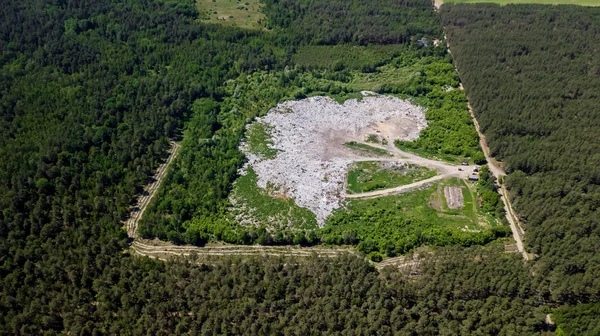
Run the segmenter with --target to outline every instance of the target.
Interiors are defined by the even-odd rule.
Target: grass
[[[257,184],[257,176],[253,169],[249,167],[246,175],[240,177],[236,180],[232,194],[234,206],[231,212],[232,215],[236,216],[240,224],[247,226],[264,227],[270,230],[298,230],[313,229],[317,228],[316,216],[310,210],[300,207],[291,199],[282,194],[277,192],[276,188],[271,187],[267,189],[260,188]]]
[[[249,29],[264,29],[263,22],[266,16],[260,12],[262,4],[259,0],[198,0],[196,4],[202,21],[208,23],[212,23],[239,27]]]
[[[390,188],[408,184],[435,176],[436,172],[420,166],[414,165],[390,167],[382,167],[383,162],[370,161],[368,162],[358,162],[353,165],[348,174],[348,193],[358,193]]]
[[[273,144],[271,138],[270,132],[272,127],[266,124],[260,122],[256,122],[248,126],[246,133],[246,143],[248,147],[249,152],[267,159],[271,159],[275,157],[278,151],[277,149],[273,148]]]
[[[378,91],[382,85],[391,85],[400,87],[409,84],[413,78],[421,75],[421,74],[416,66],[396,67],[392,65],[385,65],[377,68],[377,72],[369,73],[355,72],[353,77],[349,84],[352,89],[358,91],[364,90],[371,91]]]
[[[344,144],[345,147],[355,150],[361,153],[362,154],[368,155],[383,156],[391,156],[393,155],[389,152],[383,149],[374,147],[364,144],[353,141]]]
[[[492,224],[477,205],[473,187],[462,180],[454,178],[441,181],[427,188],[397,195],[370,199],[350,199],[345,209],[340,209],[327,219],[323,231],[323,238],[326,243],[346,242],[355,238],[361,241],[356,247],[365,254],[376,252],[391,256],[407,253],[420,246],[448,246],[452,245],[469,246],[474,244],[483,245],[511,233],[507,227],[493,229]],[[448,208],[445,202],[443,189],[447,186],[459,186],[463,192],[464,204],[463,208],[453,210]]]
[[[421,157],[454,164],[460,164],[464,162],[471,164],[473,164],[472,160],[469,158],[460,157],[455,155],[449,154],[435,153],[435,154],[419,148],[413,148],[405,144],[408,142],[396,141],[395,144],[396,147],[404,151],[415,154]]]
[[[496,3],[501,5],[512,4],[542,4],[555,5],[564,4],[571,5],[594,6],[600,6],[600,0],[444,0],[443,3]]]
[[[433,184],[431,187],[398,195],[364,200],[356,199],[349,201],[349,209],[369,208],[375,206],[387,209],[397,209],[402,212],[405,216],[433,224],[438,227],[446,227],[459,230],[464,230],[466,226],[470,230],[482,230],[496,224],[488,222],[488,216],[477,206],[476,199],[476,194],[473,188],[466,182],[456,178],[452,178]],[[457,186],[462,188],[464,205],[462,209],[448,209],[443,191],[445,186]],[[441,201],[441,207],[436,207],[433,204],[437,197],[441,197],[436,201]]]

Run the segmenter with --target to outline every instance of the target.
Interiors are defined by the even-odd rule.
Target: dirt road
[[[153,178],[151,183],[147,185],[143,193],[138,198],[136,206],[132,208],[129,219],[125,223],[126,229],[129,237],[136,239],[137,235],[138,224],[146,208],[158,189],[162,180],[166,176],[166,172],[169,165],[177,155],[179,148],[179,144],[171,140],[171,148],[169,152],[169,156],[167,160],[159,166]]]
[[[502,199],[506,213],[506,217],[510,224],[511,230],[513,234],[513,238],[515,239],[518,251],[523,255],[524,260],[529,260],[530,256],[526,251],[522,239],[525,233],[518,217],[515,213],[508,197],[508,192],[504,184],[500,182],[502,177],[507,176],[505,172],[493,157],[491,157],[489,148],[484,134],[481,132],[479,124],[475,116],[470,103],[468,103],[468,108],[472,118],[480,139],[480,143],[487,161],[488,161],[488,167],[497,180],[500,187],[498,191]]]
[[[152,241],[139,238],[137,234],[138,224],[149,203],[155,195],[166,174],[168,167],[178,154],[180,145],[172,141],[168,159],[158,167],[156,172],[151,181],[145,188],[143,193],[138,197],[137,204],[132,208],[129,219],[124,223],[129,237],[134,239],[131,249],[138,254],[152,258],[166,259],[170,256],[185,256],[192,255],[205,256],[252,255],[257,256],[261,255],[284,256],[304,256],[335,257],[341,254],[350,253],[355,254],[354,250],[347,248],[330,248],[308,247],[285,246],[281,247],[277,246],[263,246],[257,245],[247,246],[225,245],[211,245],[204,247],[200,247],[188,245],[181,246],[159,241]],[[374,158],[359,158],[362,160],[371,160]]]
[[[170,256],[187,256],[191,255],[200,256],[231,256],[235,255],[250,256],[284,256],[307,257],[314,255],[320,257],[335,257],[349,253],[356,254],[353,250],[346,248],[299,247],[295,246],[272,246],[250,245],[209,245],[202,247],[187,245],[180,246],[158,241],[153,241],[138,239],[132,244],[132,248],[136,253],[153,258],[166,259]]]
[[[428,179],[393,188],[386,189],[356,194],[344,194],[344,198],[370,198],[398,194],[406,192],[443,179],[454,177],[465,179],[472,175],[474,170],[477,166],[470,165],[468,166],[455,165],[435,160],[428,159],[400,150],[394,145],[388,145],[386,146],[364,143],[370,146],[386,150],[394,154],[396,158],[389,158],[383,159],[371,158],[372,161],[382,160],[403,162],[423,166],[438,171],[439,175],[437,175]]]

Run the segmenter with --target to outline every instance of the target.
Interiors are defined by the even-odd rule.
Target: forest
[[[439,20],[428,1],[381,1],[354,6],[341,2],[310,1],[266,2],[266,13],[279,12],[288,19],[272,18],[271,33],[200,23],[194,2],[189,0],[73,0],[69,1],[7,0],[0,9],[0,263],[0,335],[205,334],[365,334],[399,332],[409,334],[538,334],[550,328],[543,322],[547,304],[578,303],[567,296],[572,292],[583,301],[593,301],[592,293],[586,298],[572,287],[584,288],[579,266],[573,256],[557,267],[551,282],[531,276],[530,269],[519,257],[494,246],[440,249],[421,263],[419,275],[411,278],[392,270],[378,271],[363,259],[350,255],[335,259],[221,258],[205,263],[191,259],[163,262],[132,255],[122,223],[136,195],[163,158],[170,138],[196,139],[212,167],[195,197],[206,197],[199,209],[217,213],[243,160],[237,148],[247,116],[228,109],[224,115],[221,103],[230,96],[228,84],[257,71],[285,73],[298,46],[345,42],[358,46],[368,43],[414,42],[411,37],[441,36]],[[344,25],[330,24],[330,35],[306,30],[317,16],[290,14],[293,8],[342,10]],[[579,237],[585,233],[593,246],[584,205],[576,209],[565,204],[560,213],[577,215]],[[389,29],[366,33],[374,17],[373,6],[388,11],[377,16],[394,20]],[[286,97],[302,97],[304,90],[273,94],[264,107]],[[531,171],[511,176],[515,192],[521,182],[525,187]],[[342,93],[341,86],[322,86],[319,80],[313,91]],[[586,193],[573,194],[569,202],[596,195],[586,188]],[[587,307],[569,313],[586,317],[595,309]],[[592,257],[581,241],[582,249],[564,251]],[[186,176],[170,172],[172,181],[185,181]],[[415,80],[413,88],[427,88],[430,83]],[[586,330],[584,326],[566,326],[561,331]],[[342,31],[365,32],[361,35],[343,36]],[[568,282],[560,282],[565,272],[572,272]],[[583,14],[581,27],[591,26]],[[214,135],[221,130],[232,137]],[[453,100],[465,105],[463,97]],[[521,204],[518,211],[529,214]],[[324,10],[320,19],[328,21]]]
[[[600,240],[600,144],[597,137],[600,132],[600,55],[594,42],[598,40],[600,29],[600,8],[569,6],[551,6],[443,5],[442,18],[457,66],[467,94],[494,156],[503,162],[508,174],[506,181],[515,210],[522,216],[525,225],[527,249],[537,255],[534,271],[543,276],[539,280],[547,298],[575,305],[581,303],[597,303],[600,299],[600,270],[598,263]],[[587,330],[583,325],[571,330]]]

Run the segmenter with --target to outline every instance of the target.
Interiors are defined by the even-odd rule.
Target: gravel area
[[[242,143],[240,147],[249,160],[247,165],[251,165],[257,174],[259,187],[266,188],[268,183],[295,200],[299,206],[307,208],[315,213],[319,224],[323,224],[326,217],[341,206],[343,199],[342,195],[345,188],[348,165],[355,160],[352,153],[342,149],[344,142],[356,140],[362,141],[366,133],[377,132],[390,139],[415,140],[427,125],[423,110],[409,102],[395,97],[375,95],[370,92],[364,92],[365,97],[359,102],[355,99],[348,100],[342,105],[327,97],[313,97],[297,101],[290,101],[279,104],[264,117],[255,120],[272,126],[271,135],[273,147],[279,150],[274,158],[266,159],[248,152],[246,144]],[[246,167],[240,172],[244,174]]]

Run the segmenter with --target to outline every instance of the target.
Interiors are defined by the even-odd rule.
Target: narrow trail
[[[177,155],[179,150],[180,145],[172,140],[171,142],[171,148],[169,151],[169,156],[167,160],[159,166],[155,174],[152,179],[152,182],[146,186],[143,193],[138,197],[137,204],[131,210],[129,219],[125,223],[126,229],[129,237],[135,239],[137,236],[138,223],[150,202],[155,195],[163,179],[166,175],[167,168]]]
[[[171,147],[168,159],[159,166],[154,176],[138,199],[136,206],[132,208],[130,218],[124,223],[129,237],[134,239],[130,249],[140,255],[165,260],[172,256],[254,256],[337,257],[343,254],[356,254],[355,250],[348,248],[332,248],[288,246],[267,246],[253,245],[249,246],[231,245],[209,245],[202,247],[187,245],[182,246],[156,240],[145,240],[138,237],[137,231],[139,222],[148,205],[155,195],[166,174],[168,167],[178,154],[180,146],[177,142],[171,142]],[[343,195],[347,198],[367,198],[402,193],[445,178],[454,177],[466,179],[471,175],[473,170],[477,166],[461,166],[424,158],[401,150],[393,145],[384,146],[380,145],[367,144],[391,152],[394,156],[389,158],[367,157],[355,157],[354,161],[396,161],[419,165],[438,171],[440,174],[434,177],[399,187],[358,194]],[[523,254],[525,260],[529,260],[529,255],[525,252],[521,238],[523,231],[508,199],[506,188],[502,185],[500,191],[515,240],[518,251]],[[399,256],[394,258],[390,258],[373,265],[380,269],[387,266],[393,266],[405,271],[410,274],[417,274],[420,262],[418,257]],[[505,175],[504,171],[492,161],[485,139],[479,128],[477,121],[473,116],[474,121],[486,159],[490,162],[490,169],[496,178]],[[472,115],[472,109],[468,106]]]
[[[179,151],[180,145],[172,141],[168,159],[158,167],[155,175],[151,178],[151,182],[144,188],[144,192],[139,196],[136,205],[132,208],[130,216],[124,225],[130,238],[134,239],[130,249],[140,255],[165,260],[172,256],[186,256],[190,255],[207,256],[222,256],[235,255],[258,256],[264,255],[273,256],[298,256],[307,257],[315,255],[319,257],[336,257],[346,253],[356,254],[355,251],[349,248],[332,248],[310,247],[284,246],[265,246],[255,245],[249,246],[227,245],[211,245],[203,247],[188,245],[180,246],[157,240],[146,240],[138,237],[138,224],[142,217],[148,205],[155,195],[166,174],[168,167],[176,157]],[[360,158],[360,160],[373,160],[373,158]]]
[[[130,217],[125,223],[129,237],[134,239],[131,249],[138,254],[152,258],[165,259],[171,256],[229,256],[234,255],[257,256],[289,256],[306,257],[315,255],[319,257],[335,257],[346,253],[356,254],[355,250],[347,248],[300,247],[296,246],[267,246],[253,245],[249,246],[231,245],[210,245],[203,247],[188,245],[180,246],[157,240],[147,240],[139,238],[137,232],[139,223],[148,205],[155,195],[166,174],[168,167],[178,154],[180,145],[172,141],[168,159],[159,166],[150,183],[139,197],[136,205],[132,209]],[[453,176],[465,178],[469,175],[474,166],[457,166],[434,160],[427,159],[402,151],[394,146],[380,146],[368,144],[392,152],[394,157],[368,157],[358,156],[352,159],[356,161],[398,161],[425,166],[443,173],[432,178],[401,187],[377,191],[372,195],[368,193],[350,195],[346,197],[372,197],[409,190],[433,181]],[[410,262],[404,266],[403,259],[393,258],[380,264],[376,264],[377,268],[393,265],[400,267],[411,265],[418,267],[418,263]],[[463,167],[465,171],[459,171],[458,167]]]
[[[468,103],[468,109],[470,113],[476,129],[479,135],[480,143],[487,161],[490,170],[496,179],[500,187],[498,191],[502,199],[506,213],[506,217],[509,222],[512,233],[518,250],[526,261],[530,259],[529,255],[526,251],[522,239],[525,233],[518,217],[513,210],[512,205],[509,199],[507,190],[504,183],[500,183],[502,177],[506,176],[505,172],[499,165],[495,159],[491,157],[489,148],[484,134],[481,132],[479,124],[474,114],[474,112],[470,103]]]
[[[140,240],[135,240],[131,247],[135,252],[152,258],[165,259],[172,255],[187,256],[191,255],[200,256],[231,256],[235,255],[240,256],[285,256],[308,257],[312,256],[325,257],[337,257],[343,254],[351,253],[355,254],[352,250],[345,248],[298,247],[296,246],[271,246],[249,245],[208,245],[204,247],[200,247],[188,245],[181,246],[152,241]]]
[[[504,206],[506,213],[506,217],[509,222],[512,233],[515,240],[518,251],[522,254],[524,260],[526,261],[530,260],[530,256],[526,251],[522,239],[525,234],[525,232],[519,218],[515,212],[508,196],[508,191],[504,183],[500,183],[502,177],[507,176],[504,170],[500,165],[492,156],[485,136],[480,130],[480,126],[469,101],[467,104],[469,112],[474,123],[477,132],[479,136],[480,144],[481,148],[482,148],[490,170],[496,179],[500,188],[498,191],[504,204]],[[451,53],[449,41],[445,32],[444,33],[444,39],[446,42],[448,52],[452,57],[455,65],[455,69],[458,73],[457,61]],[[435,4],[441,4],[444,0],[435,0]],[[465,90],[461,82],[460,89]],[[436,9],[440,7],[437,5]]]
[[[374,198],[378,197],[398,194],[407,192],[418,188],[433,182],[441,180],[447,178],[452,177],[449,175],[436,175],[436,176],[409,184],[387,189],[379,190],[368,192],[353,194],[349,194],[345,193],[344,196],[346,198]]]

